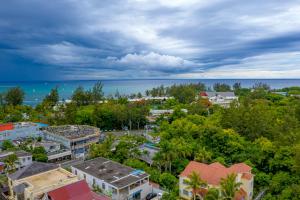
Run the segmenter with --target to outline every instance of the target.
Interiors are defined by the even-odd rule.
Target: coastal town
[[[272,127],[263,127],[270,123],[265,121],[269,116],[264,116],[271,111],[260,105],[288,107],[290,111],[294,108],[295,120],[299,120],[299,100],[300,89],[296,87],[279,90],[272,90],[264,84],[259,84],[251,89],[243,88],[238,84],[231,86],[223,84],[216,84],[213,91],[206,91],[203,84],[178,85],[155,88],[146,92],[147,96],[138,94],[131,97],[117,96],[111,99],[105,98],[101,90],[102,87],[98,81],[91,92],[95,95],[90,98],[90,91],[79,87],[68,102],[60,103],[57,88],[53,89],[36,108],[29,108],[20,102],[14,105],[7,97],[2,106],[2,122],[0,128],[1,150],[0,154],[1,188],[1,199],[14,200],[122,200],[196,199],[205,200],[215,199],[242,200],[263,199],[276,194],[274,182],[280,178],[281,174],[296,173],[299,168],[299,148],[288,152],[283,143],[291,145],[296,141],[290,140],[276,131],[272,133]],[[22,112],[18,119],[8,110],[13,108]],[[246,129],[241,129],[234,120],[242,120],[247,117],[247,121],[241,122]],[[21,88],[14,88],[6,93],[14,92],[14,95],[22,94]],[[289,130],[299,127],[300,123],[295,121],[295,126]],[[280,137],[282,147],[276,141]],[[276,145],[280,149],[281,155],[276,150]],[[268,171],[274,173],[272,178]],[[277,128],[284,126],[278,123]],[[243,111],[243,116],[237,116]],[[286,130],[286,137],[290,131]],[[218,124],[222,123],[222,129]],[[252,127],[257,123],[257,127]]]

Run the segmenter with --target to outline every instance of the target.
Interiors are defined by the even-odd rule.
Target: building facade
[[[203,199],[209,188],[213,188],[220,189],[220,183],[221,179],[227,178],[228,175],[232,174],[236,174],[236,182],[241,184],[237,193],[234,199],[237,200],[251,200],[253,197],[254,175],[251,172],[251,167],[243,163],[235,164],[228,168],[219,163],[213,163],[209,165],[207,164],[191,161],[186,167],[184,171],[180,174],[179,185],[180,193],[180,197],[184,199],[191,199],[193,195],[192,189],[190,189],[186,183],[189,179],[189,175],[193,172],[195,172],[199,175],[201,179],[207,183],[207,185],[204,185],[196,191],[197,195],[201,199]]]
[[[27,138],[30,137],[37,137],[42,136],[42,131],[39,129],[48,125],[45,124],[28,122],[21,122],[19,123],[15,123],[1,124],[0,127],[0,142],[4,141],[5,140],[10,140],[10,141]]]
[[[103,192],[105,194],[109,196],[114,200],[139,200],[143,199],[152,191],[152,187],[149,183],[149,175],[143,171],[134,169],[104,158],[97,158],[92,160],[86,161],[84,163],[77,165],[71,167],[72,173],[77,175],[79,179],[85,179],[88,184],[91,188],[100,188]]]
[[[98,128],[90,126],[84,125],[67,125],[65,126],[56,126],[48,127],[43,130],[43,133],[44,139],[62,144],[65,148],[70,149],[72,154],[72,157],[77,158],[84,157],[87,155],[90,145],[98,142],[100,137],[100,131]]]
[[[21,150],[20,151],[12,152],[14,151],[9,151],[1,152],[0,155],[0,161],[4,162],[5,160],[9,155],[16,154],[16,155],[18,159],[15,163],[15,168],[18,169],[28,166],[32,164],[32,154]]]
[[[38,200],[43,198],[46,193],[53,190],[64,186],[78,181],[77,175],[76,176],[62,168],[61,168],[56,165],[48,163],[33,162],[32,164],[21,169],[12,174],[8,175],[9,197],[10,200]]]
[[[214,105],[219,105],[223,107],[228,108],[233,101],[238,99],[237,95],[236,97],[234,93],[235,92],[202,92],[198,95],[202,98],[207,99]]]

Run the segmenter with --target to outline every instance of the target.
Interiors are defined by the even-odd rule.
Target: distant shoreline
[[[105,96],[113,95],[117,92],[122,95],[128,95],[140,92],[144,94],[146,90],[152,89],[153,87],[157,87],[161,85],[168,86],[175,84],[183,84],[196,83],[200,82],[205,84],[208,87],[212,87],[216,83],[225,83],[232,86],[236,82],[241,82],[242,87],[246,87],[250,88],[256,83],[262,82],[268,84],[273,89],[277,89],[287,87],[296,86],[300,86],[300,79],[119,79],[117,80],[111,79],[107,80],[101,80],[104,86],[103,89]],[[90,89],[97,80],[67,80],[65,81],[30,81],[0,82],[0,92],[3,92],[12,87],[19,86],[23,89],[26,95],[24,102],[27,105],[35,106],[37,104],[49,93],[52,88],[58,86],[59,91],[60,99],[70,99],[73,92],[78,86],[82,86],[86,89]]]

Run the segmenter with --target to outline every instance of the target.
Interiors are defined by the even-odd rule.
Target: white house
[[[119,163],[100,157],[98,158],[86,161],[84,163],[76,165],[71,167],[72,173],[76,175],[81,179],[85,179],[91,188],[97,188],[101,189],[103,193],[109,196],[114,200],[134,200],[143,199],[152,191],[152,187],[149,183],[149,175],[143,171],[134,169],[123,165]]]
[[[234,93],[235,92],[202,92],[198,95],[202,98],[208,99],[212,104],[219,105],[226,108],[229,107],[231,102],[238,99],[237,95],[236,97]]]
[[[6,152],[1,152],[0,155],[0,160],[4,161],[9,155],[16,154],[16,155],[18,159],[18,160],[15,164],[15,166],[17,169],[22,168],[26,166],[28,166],[32,164],[32,154],[29,153],[24,151],[15,151],[17,152],[9,151],[4,151]]]

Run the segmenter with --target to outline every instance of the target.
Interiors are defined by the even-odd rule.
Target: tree
[[[15,165],[18,160],[18,156],[17,158],[16,154],[11,154],[9,155],[5,158],[4,162],[6,166],[6,169],[9,171],[14,171],[16,167]]]
[[[25,94],[23,90],[19,87],[14,87],[10,89],[6,92],[6,93],[4,98],[6,103],[6,104],[15,106],[17,105],[21,105],[23,102]]]
[[[75,102],[77,106],[79,106],[88,105],[92,100],[93,93],[89,91],[85,91],[83,87],[81,86],[79,86],[74,92],[71,99]]]
[[[300,175],[300,144],[299,144],[294,148],[295,150],[295,157],[294,155],[295,162],[294,167],[295,171],[299,173]]]
[[[47,95],[43,101],[43,104],[45,104],[51,107],[56,106],[59,100],[59,98],[58,87],[54,87],[56,88],[51,89],[50,93]]]
[[[207,184],[206,182],[201,179],[199,173],[198,173],[194,171],[187,177],[190,179],[186,180],[185,184],[187,185],[187,189],[192,189],[193,197],[194,200],[196,199],[196,194],[198,193],[196,193],[199,188],[203,186],[206,186]]]
[[[4,140],[2,143],[1,149],[3,150],[7,150],[15,148],[14,147],[13,143],[9,140]]]
[[[163,173],[160,175],[159,182],[161,185],[169,191],[171,191],[175,186],[176,188],[175,184],[177,183],[177,178],[173,175],[169,173],[165,173],[167,172]]]
[[[224,83],[215,83],[213,87],[216,92],[226,92],[231,91],[231,89],[230,85],[228,85]]]
[[[101,81],[97,81],[94,85],[92,89],[91,95],[92,93],[92,99],[94,103],[96,103],[102,100],[104,95],[103,90],[103,85]]]
[[[239,82],[235,82],[237,83],[234,83],[233,87],[234,91],[237,91],[241,89],[241,83]]]
[[[199,150],[196,154],[194,160],[202,163],[209,163],[207,162],[211,161],[212,157],[212,152],[206,150],[204,146],[203,148],[199,149]]]
[[[210,188],[206,194],[204,199],[207,200],[221,200],[222,198],[220,196],[220,191],[218,189],[214,188]]]
[[[45,151],[44,147],[38,147],[34,148],[32,152],[33,160],[41,162],[47,162],[48,159],[46,149]]]
[[[236,181],[237,174],[229,174],[226,178],[222,178],[220,183],[221,187],[221,193],[224,200],[234,200],[234,198],[236,193],[239,189],[242,183]]]

